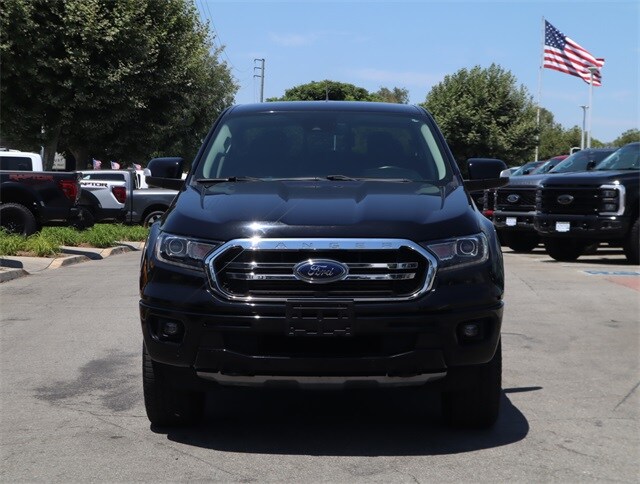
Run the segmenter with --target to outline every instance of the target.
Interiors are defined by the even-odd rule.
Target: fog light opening
[[[482,321],[474,321],[470,322],[461,323],[458,327],[458,336],[462,344],[463,343],[469,343],[477,341],[484,339],[485,335],[484,325]]]
[[[183,323],[177,320],[163,319],[159,319],[158,324],[158,338],[162,341],[166,341],[177,342],[181,340],[183,336],[184,332],[184,328]]]
[[[474,338],[478,336],[480,331],[479,325],[475,323],[470,323],[472,324],[464,324],[462,327],[462,333],[465,338]]]

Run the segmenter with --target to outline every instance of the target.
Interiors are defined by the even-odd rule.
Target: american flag
[[[545,27],[544,58],[543,67],[556,70],[564,73],[582,78],[585,82],[590,83],[590,74],[589,67],[597,67],[593,74],[593,86],[601,86],[601,76],[600,69],[604,64],[604,59],[595,57],[578,44],[566,36],[547,21],[545,19]]]
[[[102,162],[99,160],[93,159],[92,161],[93,169],[96,170],[100,170]]]
[[[119,170],[120,168],[120,164],[116,162],[112,161],[110,162],[111,166],[111,169],[114,170]]]

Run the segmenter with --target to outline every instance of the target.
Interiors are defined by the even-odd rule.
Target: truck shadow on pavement
[[[539,386],[523,389],[507,389],[503,392],[500,417],[496,425],[490,430],[459,430],[445,426],[440,417],[440,399],[438,394],[412,389],[317,392],[286,390],[221,389],[215,401],[208,400],[205,420],[197,426],[180,428],[160,428],[152,426],[152,431],[167,435],[168,440],[199,447],[228,452],[299,455],[342,456],[385,456],[454,454],[507,445],[523,440],[529,432],[528,419],[509,401],[508,393],[537,390]]]

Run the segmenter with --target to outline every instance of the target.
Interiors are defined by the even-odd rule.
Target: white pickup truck
[[[147,227],[162,216],[175,197],[178,191],[161,188],[141,188],[146,186],[144,171],[122,170],[82,170],[80,182],[82,190],[79,206],[89,212],[95,221],[116,221],[131,224],[141,224]]]

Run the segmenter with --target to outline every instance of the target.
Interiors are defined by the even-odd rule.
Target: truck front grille
[[[546,187],[538,189],[536,199],[536,207],[539,212],[547,214],[581,214],[585,215],[598,213],[598,208],[601,202],[600,192],[600,188],[571,186],[569,187]]]
[[[215,251],[206,261],[212,290],[226,299],[245,301],[272,301],[302,298],[338,298],[358,300],[405,300],[417,297],[431,288],[437,265],[435,258],[423,248],[411,241],[394,239],[312,239],[239,239],[227,243]],[[310,261],[328,261],[346,269],[342,279],[327,281],[301,278],[295,267]]]
[[[535,210],[535,201],[536,191],[535,187],[517,188],[507,187],[496,190],[495,199],[495,209],[499,211],[529,212]]]

